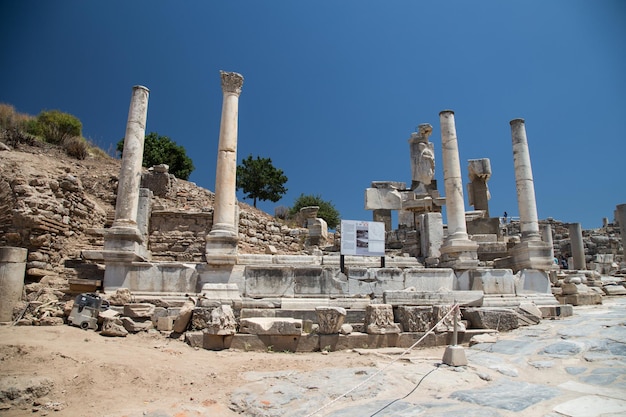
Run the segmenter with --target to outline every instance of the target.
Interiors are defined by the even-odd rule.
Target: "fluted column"
[[[139,202],[139,189],[141,181],[142,167],[149,92],[148,88],[138,85],[133,88],[125,135],[120,174],[118,186],[114,223],[112,227],[127,226],[137,227],[137,214]]]
[[[440,250],[442,255],[442,266],[463,269],[471,268],[477,266],[478,262],[477,254],[478,244],[469,240],[466,227],[463,187],[455,123],[454,112],[450,110],[445,110],[439,113],[440,118],[442,145],[442,155],[444,175],[444,184],[446,196],[446,205],[448,234]]]
[[[537,241],[541,240],[538,224],[538,220],[533,177],[524,119],[514,119],[510,121],[513,149],[514,167],[518,200],[518,206],[520,218],[521,240],[524,241],[530,240]]]

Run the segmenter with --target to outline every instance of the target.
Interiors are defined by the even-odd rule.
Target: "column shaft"
[[[622,262],[626,264],[626,204],[620,204],[616,206],[615,215],[615,219],[619,223],[621,239],[622,243],[623,251],[623,255]]]
[[[513,149],[514,166],[516,182],[520,220],[521,237],[522,241],[530,240],[535,241],[541,240],[539,232],[537,211],[532,170],[524,120],[522,119],[515,119],[510,121]]]
[[[440,117],[442,144],[442,155],[444,174],[444,182],[446,197],[446,206],[449,237],[453,239],[468,239],[465,218],[465,212],[462,180],[458,148],[458,144],[455,125],[454,112],[447,110],[440,112]]]
[[[238,101],[244,79],[240,74],[221,71],[223,101],[217,161],[213,225],[210,234],[238,237],[236,189],[237,147],[238,125]]]
[[[583,237],[582,232],[582,228],[580,223],[572,223],[568,224],[568,228],[570,241],[570,245],[572,253],[573,261],[573,269],[578,270],[586,270],[586,265],[585,258]]]
[[[136,226],[142,163],[143,157],[149,90],[143,86],[134,86],[132,94],[126,129],[120,174],[117,195],[114,226]]]

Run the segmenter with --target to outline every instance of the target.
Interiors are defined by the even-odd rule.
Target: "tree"
[[[237,166],[237,171],[236,186],[237,190],[242,189],[245,194],[244,198],[253,198],[253,207],[256,207],[257,199],[263,201],[268,200],[274,202],[278,202],[287,191],[284,185],[288,180],[282,170],[274,167],[270,158],[262,158],[258,156],[254,159],[250,154],[247,158],[242,160],[242,164]]]
[[[295,201],[293,206],[290,210],[290,215],[294,216],[298,214],[301,208],[311,206],[319,206],[318,216],[326,221],[327,224],[330,229],[335,229],[340,221],[340,214],[331,202],[323,200],[320,195],[307,195],[301,194]]]
[[[178,145],[167,136],[161,136],[154,132],[152,132],[145,137],[142,165],[146,167],[162,164],[167,164],[169,167],[169,172],[180,179],[187,180],[192,172],[195,168],[192,161],[186,154],[184,147]],[[117,150],[122,156],[124,144],[124,138],[117,143]]]

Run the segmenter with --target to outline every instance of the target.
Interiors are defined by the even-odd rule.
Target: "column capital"
[[[234,72],[230,72],[220,71],[222,89],[224,93],[233,93],[240,96],[244,78],[241,74]]]

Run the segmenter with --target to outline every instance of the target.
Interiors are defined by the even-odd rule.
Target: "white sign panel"
[[[341,255],[376,256],[385,256],[385,232],[384,223],[380,222],[354,221],[352,220],[341,220]]]

